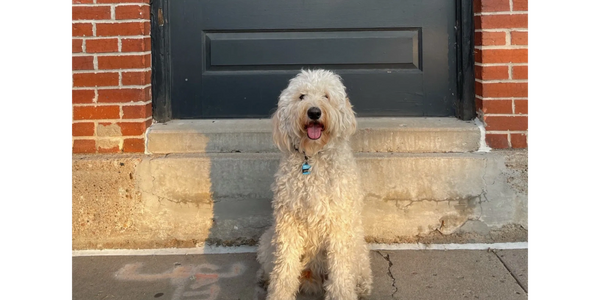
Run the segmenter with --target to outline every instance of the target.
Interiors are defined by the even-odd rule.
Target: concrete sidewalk
[[[116,256],[73,256],[73,300],[112,299],[136,300],[149,299],[195,300],[234,299],[264,299],[264,292],[255,285],[255,277],[258,267],[254,253],[239,253],[235,254]],[[413,300],[458,299],[527,299],[527,249],[512,250],[403,250],[389,251],[385,250],[371,251],[371,261],[374,278],[373,294],[367,299],[409,299]],[[297,299],[313,299],[301,296]]]

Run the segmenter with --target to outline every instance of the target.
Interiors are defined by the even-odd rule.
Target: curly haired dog
[[[347,300],[370,294],[372,283],[372,276],[367,245],[364,238],[361,216],[363,201],[356,164],[348,139],[356,130],[356,118],[340,77],[332,72],[324,70],[302,71],[291,80],[287,88],[280,95],[277,109],[272,118],[274,142],[283,153],[272,187],[274,194],[272,205],[274,212],[274,223],[260,238],[257,258],[261,266],[258,274],[259,280],[268,285],[267,300],[284,300],[295,299],[299,290],[309,294],[325,294],[325,299]]]

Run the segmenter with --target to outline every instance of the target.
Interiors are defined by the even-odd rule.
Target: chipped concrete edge
[[[485,127],[483,123],[479,118],[475,118],[474,122],[476,124],[480,131],[480,135],[479,148],[476,152],[489,152],[493,149],[486,144],[485,137],[486,136]]]
[[[154,120],[153,119],[153,124],[147,128],[144,134],[144,146],[145,144],[144,154],[148,155],[152,154],[150,150],[149,149],[149,134],[153,126],[156,121]]]

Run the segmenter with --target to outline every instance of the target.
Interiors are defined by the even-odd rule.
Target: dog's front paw
[[[296,300],[296,296],[295,293],[292,297],[288,296],[282,296],[274,294],[268,294],[266,298],[266,300]]]
[[[370,295],[372,290],[371,284],[368,282],[364,281],[357,283],[356,291],[359,298]]]
[[[358,300],[358,296],[355,291],[354,288],[350,287],[346,287],[330,285],[326,287],[326,291],[325,300]]]
[[[267,293],[266,300],[296,300],[297,288],[289,288],[293,285],[285,284],[281,284],[280,282],[276,282],[271,281],[267,289]]]

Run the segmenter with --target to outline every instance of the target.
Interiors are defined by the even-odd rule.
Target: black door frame
[[[171,102],[171,71],[169,23],[165,16],[168,16],[170,0],[151,0],[151,42],[152,64],[152,100],[153,118],[157,121],[162,123],[172,119]],[[462,120],[472,120],[475,116],[475,95],[474,56],[474,31],[473,0],[456,0],[456,14],[455,29],[457,53],[457,93],[455,101],[455,116]]]

